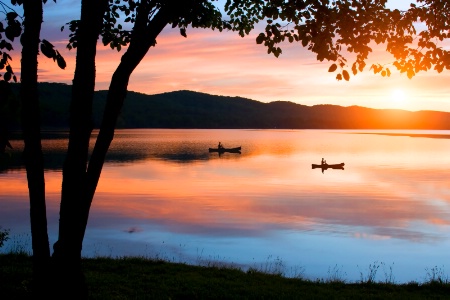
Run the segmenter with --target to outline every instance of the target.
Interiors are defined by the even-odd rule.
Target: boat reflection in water
[[[324,170],[331,169],[339,169],[344,170],[344,163],[336,164],[329,164],[326,163],[322,164],[312,164],[312,169],[321,168],[323,174]]]

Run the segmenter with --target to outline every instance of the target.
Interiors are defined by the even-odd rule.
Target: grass
[[[245,272],[237,268],[221,266],[197,266],[143,258],[100,258],[83,258],[83,266],[90,293],[90,299],[409,299],[450,299],[450,284],[440,268],[432,268],[428,270],[428,281],[423,283],[412,282],[407,284],[397,284],[386,282],[375,282],[371,272],[357,283],[347,283],[339,279],[340,274],[339,267],[330,271],[330,278],[323,280],[308,280],[300,278],[287,278],[269,270],[263,270],[251,269]],[[0,299],[28,299],[32,296],[30,290],[31,278],[31,258],[25,253],[0,254]],[[376,267],[371,266],[372,270]]]

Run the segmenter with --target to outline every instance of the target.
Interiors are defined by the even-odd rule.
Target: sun
[[[391,93],[391,97],[392,105],[397,107],[401,107],[406,105],[407,100],[406,93],[401,89],[394,89]]]

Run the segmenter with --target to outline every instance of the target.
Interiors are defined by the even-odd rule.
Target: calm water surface
[[[119,130],[116,135],[93,202],[83,252],[85,256],[105,255],[110,256],[142,255],[195,264],[227,263],[244,268],[252,267],[283,272],[288,276],[302,275],[310,279],[338,277],[348,281],[357,281],[367,277],[374,265],[380,266],[375,279],[382,281],[393,278],[395,282],[424,281],[433,268],[447,275],[450,264],[450,155],[450,131],[360,131],[306,130]],[[0,169],[0,226],[11,229],[12,238],[2,250],[9,250],[19,243],[29,249],[29,217],[25,171],[16,160],[18,153],[14,153],[9,163]],[[61,166],[67,141],[65,137],[50,135],[43,143],[47,163],[46,178],[50,243],[56,242],[61,181]],[[215,147],[220,140],[226,147],[242,146],[242,154],[228,153],[221,155],[207,152],[209,147]],[[345,163],[345,170],[330,170],[311,169],[311,163],[319,164],[322,156],[329,163]],[[23,146],[18,140],[12,144],[17,152]]]

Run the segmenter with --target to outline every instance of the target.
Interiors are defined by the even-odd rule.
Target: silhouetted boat
[[[235,153],[241,153],[241,147],[236,147],[234,148],[209,148],[209,152],[215,152],[222,153],[226,152]]]
[[[332,169],[343,169],[344,165],[345,165],[344,163],[336,164],[328,164],[324,163],[326,164],[312,164],[312,169],[318,168],[325,169],[331,168]]]

